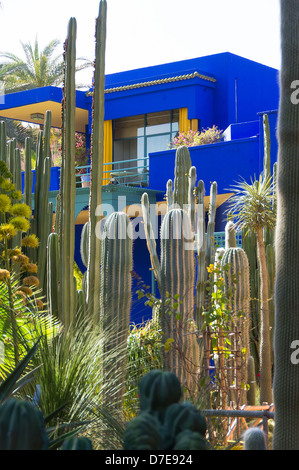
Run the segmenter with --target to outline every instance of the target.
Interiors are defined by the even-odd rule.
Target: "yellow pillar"
[[[104,121],[104,148],[103,163],[112,163],[113,151],[113,141],[112,124],[112,120],[107,120],[109,121]],[[112,165],[108,165],[106,164],[103,168],[104,173],[103,174],[103,185],[105,185],[109,183],[110,177],[110,172],[112,169]]]
[[[190,120],[188,118],[188,108],[181,108],[179,111],[179,132],[188,132],[189,130],[198,131],[198,119],[194,119]]]

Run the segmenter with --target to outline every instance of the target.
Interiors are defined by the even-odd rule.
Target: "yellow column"
[[[112,120],[107,120],[109,121],[104,121],[104,148],[103,163],[112,163],[113,151],[113,141],[112,124]],[[103,168],[104,173],[103,174],[103,185],[105,185],[109,183],[110,177],[110,172],[112,169],[112,165],[108,165],[106,164]]]
[[[180,133],[183,132],[188,132],[190,129],[190,122],[188,119],[188,109],[186,108],[182,108],[180,109],[179,110],[179,129]]]
[[[189,130],[198,131],[198,119],[194,119],[190,120],[188,118],[188,108],[181,108],[179,111],[179,132],[188,132]]]

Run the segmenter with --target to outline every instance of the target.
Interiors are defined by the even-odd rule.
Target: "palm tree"
[[[41,52],[37,38],[36,38],[33,46],[30,42],[25,43],[21,42],[25,57],[25,60],[9,52],[0,53],[0,56],[8,60],[1,65],[0,72],[0,78],[4,83],[6,93],[9,93],[41,87],[53,85],[61,85],[63,81],[63,58],[62,53],[55,57],[52,56],[61,42],[56,39],[52,40]],[[92,66],[92,62],[83,58],[76,59],[84,62],[81,65],[76,67],[76,71],[82,70],[88,67]]]
[[[261,174],[259,180],[254,180],[250,185],[244,180],[235,186],[235,194],[230,201],[230,209],[237,217],[236,227],[240,229],[251,230],[255,233],[257,248],[257,257],[259,266],[260,278],[260,312],[261,330],[260,353],[260,399],[261,403],[266,402],[273,403],[272,386],[272,378],[271,343],[269,313],[269,278],[264,240],[264,230],[275,227],[276,217],[274,209],[274,200],[273,185],[270,178],[264,179]]]

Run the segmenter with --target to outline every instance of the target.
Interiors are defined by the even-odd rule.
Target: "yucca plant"
[[[116,348],[108,354],[103,354],[102,342],[114,332],[106,328],[104,332],[101,328],[91,328],[88,319],[80,317],[75,320],[71,328],[63,329],[60,334],[51,340],[45,336],[41,338],[39,348],[32,361],[33,367],[38,368],[35,383],[31,383],[26,390],[26,394],[33,397],[38,383],[37,405],[46,417],[52,414],[52,410],[61,410],[49,422],[49,426],[54,427],[59,424],[60,428],[54,437],[59,438],[60,433],[79,425],[81,428],[80,432],[91,439],[95,448],[120,448],[125,419],[122,410],[113,406],[113,397],[117,395],[119,385],[117,377],[107,383],[103,383],[103,378],[100,372],[102,366],[106,360],[109,364],[127,352]]]
[[[229,202],[229,209],[237,218],[236,227],[241,230],[251,230],[256,234],[257,254],[260,276],[260,329],[261,333],[260,346],[260,399],[261,403],[265,402],[272,403],[273,399],[272,391],[271,354],[271,345],[269,315],[269,278],[263,232],[264,229],[271,229],[275,227],[276,219],[273,188],[272,182],[270,178],[263,179],[262,174],[258,179],[254,179],[250,184],[244,180],[233,187],[235,193]]]

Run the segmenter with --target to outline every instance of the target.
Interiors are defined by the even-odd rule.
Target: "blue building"
[[[142,194],[146,190],[152,203],[163,201],[167,180],[174,177],[175,150],[167,148],[171,140],[178,132],[190,130],[197,131],[215,125],[224,132],[224,142],[190,148],[192,164],[196,166],[198,178],[204,181],[208,194],[211,181],[217,181],[218,187],[216,225],[216,232],[223,232],[225,223],[224,208],[233,184],[243,178],[248,181],[261,172],[263,164],[263,114],[268,113],[271,135],[271,152],[272,164],[276,161],[277,149],[276,126],[279,97],[278,71],[274,69],[230,53],[222,53],[213,55],[107,75],[105,80],[104,173],[103,203],[113,206],[115,210],[125,210],[132,215],[136,215]],[[46,110],[52,110],[52,127],[61,127],[61,106],[62,92],[60,88],[52,86],[6,95],[4,104],[0,104],[0,116],[35,123],[42,123]],[[90,141],[92,121],[92,93],[78,90],[76,96],[76,131],[86,133],[86,141]],[[88,216],[88,198],[89,188],[81,187],[77,189],[76,206],[76,261],[83,270],[79,253],[80,232]],[[149,286],[152,282],[149,258],[144,240],[141,236],[134,244],[134,269]],[[51,176],[50,197],[55,205],[59,182],[59,168],[53,167]]]

